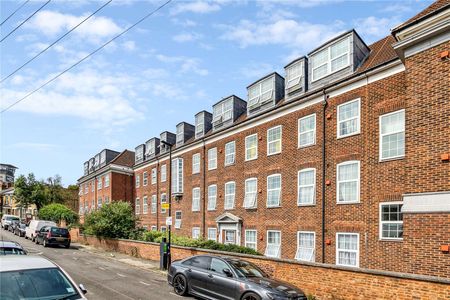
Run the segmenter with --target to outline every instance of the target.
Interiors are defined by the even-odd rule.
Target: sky
[[[74,184],[83,173],[83,163],[105,148],[121,151],[131,149],[166,130],[174,132],[177,123],[184,121],[193,124],[195,114],[202,110],[212,111],[212,105],[224,97],[234,94],[246,100],[246,86],[274,70],[284,76],[283,67],[292,60],[308,53],[337,34],[354,28],[368,45],[390,34],[390,29],[413,16],[429,5],[431,1],[328,1],[324,0],[248,1],[186,1],[174,0],[159,11],[65,74],[0,115],[0,162],[18,166],[17,175],[33,172],[37,178],[45,179],[56,174],[62,175],[64,185]],[[78,61],[167,1],[113,0],[111,3],[28,65],[0,84],[0,109],[4,109]],[[84,19],[108,1],[71,1],[53,0],[0,43],[0,74],[1,80]],[[0,27],[1,39],[42,6],[45,1],[29,1]],[[0,0],[0,24],[25,1]]]

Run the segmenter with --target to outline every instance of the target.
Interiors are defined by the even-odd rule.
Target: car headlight
[[[288,300],[288,297],[287,296],[273,293],[268,292],[266,293],[269,299],[274,300]]]

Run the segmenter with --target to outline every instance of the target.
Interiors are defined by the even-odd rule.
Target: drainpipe
[[[156,175],[157,175],[156,182],[156,223],[157,229],[160,228],[159,225],[159,214],[158,203],[158,199],[160,199],[159,181],[161,177],[160,172],[160,162],[158,157],[156,167],[157,168]],[[150,212],[152,208],[152,195],[150,195]],[[167,165],[166,167],[166,182],[167,180]],[[150,214],[151,216],[151,211]]]
[[[326,233],[325,226],[326,198],[325,196],[326,186],[325,182],[326,178],[326,121],[326,111],[328,104],[328,97],[326,94],[325,88],[323,91],[323,96],[322,127],[322,263],[325,263],[325,231]]]
[[[206,155],[206,151],[205,140],[204,139],[202,140],[203,144],[203,154],[202,165],[203,163],[202,172],[202,177],[203,185],[202,192],[203,196],[202,207],[202,235],[204,239],[206,237],[205,233],[206,229],[206,159],[207,159]]]

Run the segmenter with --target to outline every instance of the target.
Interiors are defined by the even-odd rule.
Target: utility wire
[[[113,1],[111,0],[107,2],[91,14],[86,18],[79,23],[51,44],[37,54],[22,65],[11,73],[2,79],[1,79],[0,83],[2,83],[20,70],[38,57],[69,34],[84,23],[86,21],[110,3]]]
[[[25,96],[14,102],[10,105],[3,109],[0,113],[3,113],[27,98],[44,87],[52,82],[84,61],[95,54],[102,49],[120,37],[142,22],[160,10],[171,2],[173,0],[168,0],[163,4],[143,17],[120,33],[102,45],[92,52],[87,55],[71,66],[61,72],[44,83],[37,88],[25,95]]]
[[[45,3],[37,10],[22,22],[10,32],[4,37],[0,40],[1,43],[3,41],[8,37],[14,32],[18,29],[26,22],[31,18],[38,12],[46,6],[51,0],[49,0]]]
[[[21,4],[23,5],[21,5],[14,11],[3,21],[0,23],[0,27],[1,26],[6,22],[18,11],[31,0],[25,0],[27,1],[23,1],[25,2]]]

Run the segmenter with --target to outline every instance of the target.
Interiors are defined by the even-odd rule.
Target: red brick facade
[[[409,194],[446,192],[438,197],[448,197],[450,203],[450,162],[441,155],[450,153],[450,61],[440,53],[450,50],[448,39],[407,56],[399,38],[388,37],[370,46],[371,52],[364,64],[345,80],[291,101],[282,101],[273,109],[253,118],[240,118],[231,128],[207,134],[180,147],[174,147],[173,158],[183,158],[183,193],[181,198],[172,199],[172,217],[181,210],[181,228],[171,228],[177,235],[192,236],[193,228],[199,228],[201,237],[208,238],[208,228],[217,228],[216,240],[225,241],[224,234],[230,220],[217,222],[219,216],[236,218],[238,231],[235,241],[245,246],[245,230],[256,230],[256,245],[258,252],[265,253],[268,240],[267,232],[273,230],[281,232],[280,258],[295,259],[297,250],[298,232],[314,232],[314,261],[332,264],[337,264],[338,234],[358,234],[356,267],[445,277],[450,278],[450,253],[441,250],[441,245],[450,245],[450,214],[448,210],[416,213],[409,211],[403,213],[403,238],[391,239],[382,238],[380,231],[380,203],[402,204]],[[128,179],[119,180],[123,195],[113,197],[124,199],[133,193],[133,200],[139,200],[139,224],[149,229],[165,227],[165,219],[169,214],[161,209],[161,195],[168,192],[170,176],[168,153],[134,166],[134,177],[132,185],[128,185]],[[380,117],[404,110],[405,154],[394,159],[381,160],[380,155]],[[359,165],[359,200],[352,203],[339,203],[337,170],[340,163],[357,161]],[[338,106],[359,99],[360,130],[357,134],[338,138]],[[315,199],[312,205],[298,205],[298,172],[308,168],[315,168]],[[298,147],[299,119],[315,113],[315,143],[307,147]],[[267,207],[267,177],[274,174],[281,174],[281,201],[276,207]],[[282,126],[281,153],[267,156],[267,131],[276,126]],[[257,178],[257,208],[244,208],[245,179]],[[257,159],[245,161],[245,137],[257,133]],[[233,209],[225,210],[225,183],[235,181],[235,204]],[[235,163],[225,167],[225,143],[235,141]],[[216,210],[207,210],[208,190],[209,185],[217,185]],[[208,149],[217,148],[217,169],[208,170]],[[200,187],[200,206],[198,211],[192,211],[192,190]],[[200,153],[200,173],[192,174],[192,156]],[[161,168],[167,166],[166,182],[161,182]],[[152,195],[157,199],[156,211],[152,212]],[[152,171],[156,167],[157,181],[152,184]],[[146,196],[147,202],[145,213],[143,200]],[[144,171],[148,179],[144,185]],[[328,103],[324,109],[324,98]],[[139,187],[135,182],[139,176]]]

